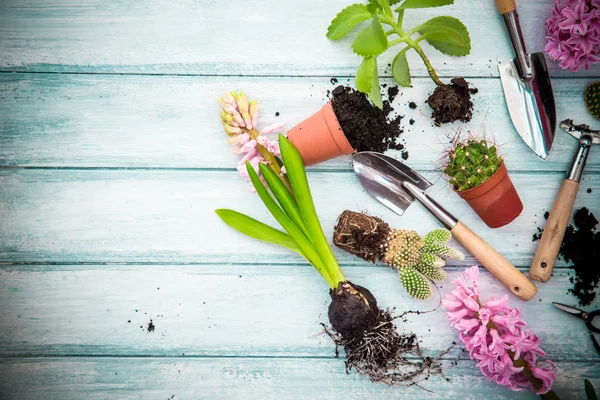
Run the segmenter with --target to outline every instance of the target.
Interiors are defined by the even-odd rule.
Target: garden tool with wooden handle
[[[554,97],[544,54],[540,52],[528,54],[526,48],[519,22],[515,0],[496,0],[497,8],[503,19],[515,53],[515,59],[503,62],[498,65],[499,72],[508,110],[512,121],[518,133],[526,144],[539,156],[544,159],[548,156],[554,140],[556,124],[556,113]]]
[[[570,218],[580,181],[591,146],[600,143],[600,131],[591,130],[587,125],[574,125],[572,120],[565,120],[560,123],[560,128],[579,140],[579,146],[564,180],[554,202],[535,254],[529,273],[531,278],[545,283],[550,279],[562,242],[568,222]]]
[[[537,292],[536,286],[520,271],[488,244],[446,210],[423,191],[429,188],[432,184],[415,171],[395,159],[376,152],[361,152],[353,155],[353,164],[355,173],[364,189],[374,198],[401,216],[415,199],[437,218],[470,253],[495,277],[500,281],[514,294],[521,299],[526,301],[531,299]]]

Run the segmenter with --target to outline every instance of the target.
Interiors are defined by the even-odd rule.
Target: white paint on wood
[[[0,194],[0,262],[208,262],[295,263],[302,262],[301,258],[284,249],[245,237],[225,225],[213,211],[219,208],[232,208],[268,223],[276,224],[257,196],[249,191],[250,186],[239,177],[237,171],[93,171],[0,169],[2,188]],[[532,234],[544,224],[543,212],[550,208],[555,194],[562,181],[562,173],[513,173],[512,178],[518,192],[523,195],[524,209],[521,215],[509,225],[498,229],[489,229],[459,196],[453,193],[441,178],[428,192],[516,266],[529,266],[535,250]],[[441,225],[419,204],[413,204],[401,218],[363,192],[353,173],[318,172],[308,175],[317,208],[326,235],[330,238],[338,215],[345,209],[366,211],[383,218],[396,228],[415,229],[422,235]],[[586,206],[595,211],[600,190],[600,174],[588,174],[583,180],[575,208]],[[339,260],[344,263],[363,264],[362,260],[336,249]],[[585,193],[586,188],[593,188],[593,193]],[[427,174],[433,180],[437,179],[435,174]]]
[[[300,2],[255,0],[240,2],[216,2],[208,0],[155,0],[140,2],[90,0],[83,2],[75,0],[26,1],[3,1],[0,5],[0,68],[5,70],[75,72],[139,73],[149,74],[162,73],[228,75],[354,75],[361,60],[350,49],[356,31],[340,42],[332,42],[325,37],[327,27],[336,14],[353,1],[345,0],[326,1],[308,0]],[[457,0],[455,5],[438,9],[410,10],[406,12],[405,27],[412,27],[434,16],[451,15],[460,18],[471,32],[472,51],[470,56],[459,58],[443,55],[424,43],[425,50],[442,76],[498,76],[497,63],[514,57],[505,28],[492,1]],[[519,2],[518,8],[529,52],[542,51],[545,44],[544,22],[551,13],[551,0]],[[408,54],[413,74],[426,77],[425,66],[413,51]],[[379,65],[384,66],[392,61],[395,51],[391,50],[380,57]],[[554,62],[549,65],[554,76],[569,76],[573,74],[558,69]],[[598,70],[580,71],[579,76],[598,76]]]
[[[144,398],[177,400],[190,399],[263,399],[268,400],[338,398],[350,395],[355,398],[368,400],[391,399],[454,399],[458,400],[535,399],[535,394],[529,391],[514,392],[487,381],[476,369],[474,362],[465,360],[446,372],[450,382],[436,375],[422,385],[432,392],[415,387],[389,387],[383,384],[374,384],[365,377],[353,373],[345,374],[343,360],[311,358],[305,359],[289,358],[158,358],[44,358],[18,359],[0,359],[0,396],[8,400],[37,398],[66,400],[83,398],[106,399],[135,399]],[[600,376],[597,364],[586,362],[566,362],[558,364],[559,372],[554,388],[561,399],[586,399],[582,378],[587,377],[598,387]]]
[[[312,267],[287,265],[242,265],[171,265],[13,266],[0,269],[0,303],[4,305],[0,318],[3,333],[0,337],[1,356],[50,355],[191,356],[283,356],[290,357],[307,356],[334,357],[334,345],[323,332],[320,323],[328,323],[327,308],[330,300],[327,285]],[[566,291],[572,285],[566,272],[556,269],[554,278],[547,283],[538,285],[539,293],[532,301],[524,302],[509,294],[492,276],[482,269],[480,284],[483,301],[508,294],[510,306],[519,308],[529,328],[541,337],[543,349],[556,361],[600,361],[600,355],[594,350],[584,323],[552,306],[552,301],[575,305],[576,299]],[[457,278],[464,268],[448,268],[448,277],[430,300],[416,301],[406,294],[395,271],[382,265],[344,268],[346,278],[371,290],[382,307],[396,307],[395,313],[433,310],[439,303],[440,297],[454,288],[453,280]],[[396,322],[401,331],[418,333],[425,350],[441,351],[458,339],[458,332],[450,326],[442,308],[434,312],[420,315],[411,314]],[[146,330],[151,318],[156,327],[154,333]]]
[[[227,168],[234,168],[240,156],[232,154],[220,121],[217,98],[229,90],[244,90],[261,104],[261,126],[283,121],[290,128],[319,109],[327,100],[326,93],[334,88],[329,78],[275,78],[135,76],[0,74],[0,166],[92,167]],[[394,103],[395,112],[403,116],[401,141],[409,152],[407,164],[416,169],[428,171],[435,167],[448,140],[459,127],[494,139],[505,156],[509,171],[566,171],[577,146],[577,140],[558,129],[552,151],[544,162],[530,150],[515,131],[508,115],[500,82],[496,79],[471,79],[472,83],[481,90],[474,97],[474,117],[470,125],[455,123],[442,128],[434,126],[430,118],[431,110],[424,102],[434,86],[428,79],[414,79],[413,88],[402,88]],[[580,123],[591,122],[581,94],[592,81],[586,78],[554,81],[558,119],[571,118]],[[349,157],[342,157],[314,167],[320,169],[349,169]],[[586,174],[600,171],[600,151],[592,151],[587,163]],[[408,107],[409,101],[417,102],[418,108],[413,110]],[[344,78],[339,83],[349,84]]]

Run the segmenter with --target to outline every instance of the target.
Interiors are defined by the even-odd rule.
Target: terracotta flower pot
[[[523,205],[507,172],[506,166],[503,162],[498,171],[482,184],[472,189],[457,192],[462,198],[466,200],[484,222],[491,228],[497,228],[505,225],[509,223],[519,216],[523,209]]]
[[[347,155],[357,152],[350,144],[344,134],[335,115],[331,103],[327,103],[317,112],[297,125],[289,131],[287,137],[298,150],[301,155],[305,165],[312,165],[343,155]]]

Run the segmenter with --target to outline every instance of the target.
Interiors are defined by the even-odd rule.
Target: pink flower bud
[[[251,120],[252,125],[255,129],[258,125],[258,121],[259,107],[258,102],[254,99],[249,105],[249,112]]]
[[[252,121],[248,112],[244,112],[246,113],[242,113],[242,117],[245,125],[247,129],[252,130],[253,128]]]
[[[267,135],[275,133],[280,133],[284,129],[285,125],[284,123],[277,123],[270,125],[260,130],[260,135]]]
[[[226,123],[223,123],[224,129],[226,134],[230,136],[233,136],[242,133],[242,129],[238,127],[233,126]]]

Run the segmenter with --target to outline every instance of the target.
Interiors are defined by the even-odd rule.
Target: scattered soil
[[[330,81],[332,84],[336,84],[338,83],[338,79],[334,77],[333,76],[330,80]]]
[[[389,103],[392,103],[396,97],[399,93],[399,88],[396,86],[391,86],[387,88],[388,98]]]
[[[366,95],[349,87],[340,85],[332,91],[332,105],[338,121],[351,145],[358,151],[369,151],[384,152],[389,149],[404,150],[404,145],[396,142],[403,131],[400,127],[400,123],[403,116],[389,117],[393,110],[389,101],[385,100],[382,110],[371,104]]]
[[[389,225],[379,218],[355,212],[346,209],[339,217],[336,225],[334,228],[333,243],[338,247],[367,261],[374,263],[382,259],[385,250],[380,246],[385,240],[391,229]]]
[[[588,188],[587,191],[587,193],[592,193],[592,188]]]
[[[471,94],[476,92],[477,89],[469,89],[469,84],[464,78],[458,77],[452,79],[450,84],[436,87],[433,93],[429,97],[427,102],[433,110],[432,116],[437,124],[452,122],[457,121],[467,122],[471,120],[473,104],[471,100]]]
[[[336,345],[336,357],[338,353],[338,347],[342,347],[346,354],[346,369],[348,373],[353,369],[368,376],[373,382],[381,382],[391,385],[399,384],[420,386],[419,383],[436,374],[443,375],[442,358],[453,348],[454,344],[434,358],[424,356],[420,348],[417,336],[413,334],[399,334],[393,322],[394,318],[389,310],[380,310],[372,293],[365,288],[344,281],[337,289],[330,292],[332,300],[328,315],[334,330],[325,327],[325,331],[332,339]]]
[[[155,330],[155,325],[152,320],[151,318],[147,326],[147,332],[154,332]]]
[[[275,116],[278,117],[280,116],[280,112],[276,111],[278,112],[275,112]]]
[[[408,103],[410,109],[416,109],[417,107],[416,103],[412,101],[410,103],[409,101],[409,105]]]
[[[574,284],[573,288],[568,290],[578,298],[581,305],[589,305],[596,297],[596,289],[600,280],[600,268],[598,268],[598,264],[600,257],[600,232],[595,232],[595,228],[599,221],[594,216],[587,208],[582,208],[577,211],[574,216],[574,226],[568,226],[561,247],[560,253],[565,260],[572,263],[575,275],[571,280]]]
[[[411,118],[409,121],[409,124],[412,125],[415,123],[415,120]]]
[[[586,208],[581,208],[574,213],[574,224],[567,227],[561,246],[559,254],[565,261],[572,264],[571,268],[574,270],[575,275],[569,279],[574,285],[568,291],[575,295],[579,301],[580,305],[585,306],[591,304],[596,297],[596,290],[600,281],[600,268],[598,268],[598,261],[600,258],[600,232],[596,232],[595,228],[598,222],[594,215]],[[543,231],[542,229],[538,228],[538,233],[533,235],[533,240],[539,240]],[[547,211],[544,216],[547,220],[549,214]]]

